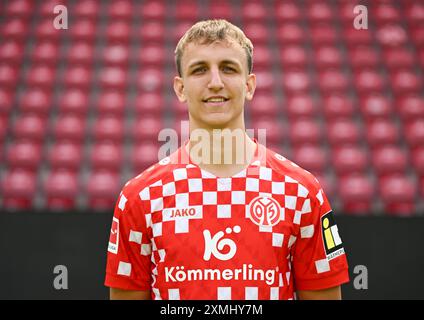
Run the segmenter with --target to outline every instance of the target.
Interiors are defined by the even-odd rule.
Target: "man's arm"
[[[151,293],[149,290],[145,291],[137,291],[125,290],[114,288],[110,288],[110,300],[150,300],[151,298]]]
[[[297,292],[297,296],[299,300],[341,300],[341,286],[337,286],[331,288],[320,290],[311,290],[299,291]]]

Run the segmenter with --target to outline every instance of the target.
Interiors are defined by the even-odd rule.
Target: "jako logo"
[[[174,209],[171,211],[171,218],[178,217],[183,217],[194,216],[196,213],[196,209],[193,207],[190,208]]]
[[[280,221],[281,217],[281,208],[278,202],[274,199],[270,197],[265,197],[259,196],[254,199],[250,202],[249,215],[250,219],[256,224],[260,226],[270,227],[276,225]]]
[[[225,261],[233,258],[237,250],[236,244],[233,240],[226,238],[222,239],[225,234],[222,230],[218,232],[212,237],[209,230],[204,230],[203,232],[205,243],[204,260],[209,261],[211,257],[211,253],[216,258],[220,260]],[[236,225],[233,229],[229,228],[226,229],[226,234],[231,234],[233,230],[235,233],[239,233],[241,230],[240,226]],[[224,254],[222,252],[225,246],[229,246],[229,251]]]

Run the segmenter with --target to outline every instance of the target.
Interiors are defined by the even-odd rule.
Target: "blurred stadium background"
[[[186,106],[178,103],[172,90],[172,81],[175,71],[173,51],[180,36],[197,20],[208,18],[225,18],[242,28],[254,44],[254,70],[258,78],[258,88],[253,101],[246,108],[246,126],[252,129],[267,128],[267,145],[315,174],[326,192],[338,217],[339,225],[350,258],[352,282],[345,290],[345,297],[353,299],[398,298],[424,298],[419,283],[424,283],[424,254],[420,247],[424,239],[424,0],[386,0],[364,1],[344,0],[220,1],[151,1],[112,0],[106,1],[12,0],[0,2],[0,223],[0,247],[3,254],[0,271],[6,290],[0,294],[0,298],[105,298],[108,294],[102,285],[107,242],[114,204],[124,183],[158,160],[158,132],[165,127],[179,129],[181,120],[187,120]],[[53,290],[53,267],[58,264],[69,265],[69,290],[60,292]],[[353,289],[354,265],[366,265],[370,272],[369,289],[360,291]],[[353,25],[355,5],[365,5],[368,10],[368,29],[356,30]],[[67,7],[68,29],[54,29],[55,5]]]

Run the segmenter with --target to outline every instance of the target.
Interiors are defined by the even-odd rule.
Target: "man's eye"
[[[202,67],[194,69],[192,73],[194,74],[198,74],[202,73],[206,71],[206,68],[205,67]]]
[[[237,71],[233,68],[229,67],[223,67],[223,71],[226,72],[227,72],[231,73]]]

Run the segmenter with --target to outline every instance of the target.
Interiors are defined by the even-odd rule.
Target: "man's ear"
[[[175,92],[177,96],[179,101],[183,103],[187,100],[184,93],[184,88],[183,81],[181,77],[175,76],[174,78],[173,87]]]
[[[246,97],[247,100],[252,100],[256,87],[256,75],[252,73],[248,75],[246,83],[247,88]]]

